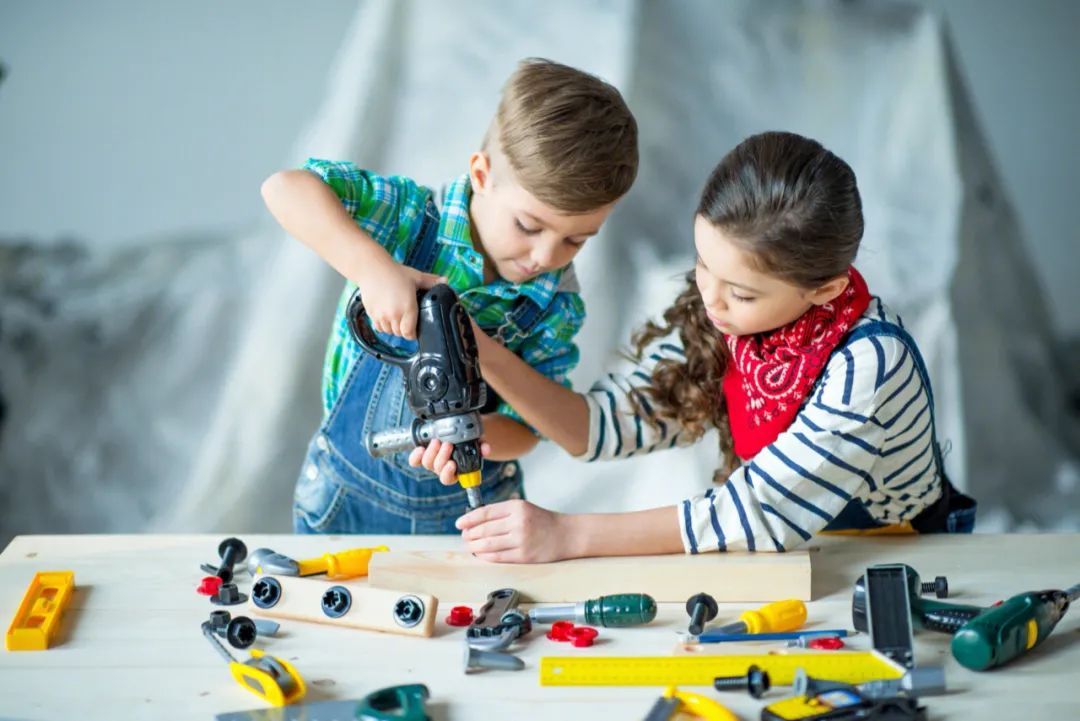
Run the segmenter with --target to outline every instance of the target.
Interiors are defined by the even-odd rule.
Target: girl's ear
[[[808,299],[815,305],[822,305],[830,302],[836,298],[846,290],[850,281],[846,273],[832,279],[810,292]]]
[[[474,194],[479,194],[484,192],[491,184],[491,166],[490,157],[487,152],[477,151],[470,156],[469,165],[469,174],[471,187]]]

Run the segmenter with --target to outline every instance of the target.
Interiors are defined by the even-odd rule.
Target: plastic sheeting
[[[900,312],[923,350],[935,387],[940,437],[952,447],[945,464],[956,482],[981,498],[985,528],[1077,526],[1079,430],[1063,403],[1064,378],[1055,359],[1046,311],[941,27],[931,16],[904,5],[697,1],[549,3],[541,14],[528,2],[413,3],[384,1],[362,4],[337,59],[322,106],[285,164],[311,156],[350,158],[379,171],[408,174],[433,184],[461,171],[491,118],[502,82],[522,56],[546,56],[596,72],[621,87],[640,122],[643,166],[634,189],[577,263],[590,316],[580,337],[584,361],[572,377],[580,388],[615,363],[632,330],[673,298],[692,259],[691,213],[710,167],[744,136],[767,129],[787,129],[817,138],[856,168],[868,227],[858,264],[874,290]],[[268,224],[264,232],[241,237],[157,242],[102,255],[78,247],[7,243],[0,252],[0,534],[68,530],[280,531],[289,528],[290,495],[304,446],[319,421],[319,366],[340,281],[317,257]],[[524,459],[528,497],[544,506],[570,511],[627,510],[671,503],[708,485],[716,460],[715,439],[708,437],[693,448],[608,464],[582,465],[546,443]]]

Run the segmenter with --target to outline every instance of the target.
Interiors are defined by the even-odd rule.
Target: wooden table
[[[5,630],[35,570],[74,570],[77,590],[55,646],[46,652],[0,652],[0,717],[7,719],[210,719],[219,712],[264,708],[264,703],[238,686],[198,628],[213,607],[193,590],[202,574],[199,563],[214,561],[220,536],[18,536],[0,555],[0,614]],[[441,599],[435,638],[421,639],[293,622],[283,624],[282,635],[262,645],[269,653],[291,660],[309,684],[308,700],[352,699],[389,685],[423,682],[432,690],[429,712],[434,719],[561,719],[641,719],[661,690],[643,687],[557,688],[538,686],[539,657],[570,653],[605,655],[666,655],[675,649],[678,630],[686,627],[686,612],[676,604],[662,604],[657,620],[647,628],[601,630],[601,642],[589,649],[569,649],[534,632],[519,654],[527,664],[525,671],[462,674],[462,630],[448,627],[441,621],[453,604],[479,606],[483,599]],[[814,601],[809,604],[809,626],[850,628],[851,585],[864,568],[875,563],[907,562],[927,579],[946,574],[956,601],[985,604],[1016,592],[1080,583],[1080,535],[976,535],[963,537],[881,538],[817,538],[813,542]],[[1030,655],[995,672],[975,673],[958,666],[948,653],[948,637],[929,633],[916,634],[918,664],[945,664],[950,693],[925,699],[932,719],[1080,719],[1080,609],[1072,609],[1051,638]],[[386,542],[395,550],[456,549],[461,542],[455,537],[335,537],[247,536],[248,549],[267,546],[296,557]],[[742,719],[759,719],[761,703],[742,693],[727,693],[722,700]],[[748,606],[721,604],[720,621]],[[859,635],[848,645],[866,648],[867,639]],[[765,699],[779,700],[787,691],[773,691]],[[718,696],[710,689],[687,689]]]

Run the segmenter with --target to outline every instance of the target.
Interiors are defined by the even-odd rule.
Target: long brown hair
[[[792,133],[770,132],[748,137],[724,157],[711,174],[703,190],[696,213],[721,230],[753,258],[762,272],[810,290],[847,271],[854,260],[864,230],[861,203],[854,172],[847,164],[817,142]],[[720,332],[708,320],[692,271],[686,274],[687,285],[658,322],[649,321],[631,338],[635,358],[640,361],[651,342],[677,331],[686,360],[663,359],[654,367],[650,385],[642,390],[658,414],[677,420],[687,441],[699,439],[711,426],[718,429],[722,460],[713,482],[723,482],[739,465],[733,446],[722,384],[729,357]],[[633,398],[640,415],[643,408],[639,398]]]

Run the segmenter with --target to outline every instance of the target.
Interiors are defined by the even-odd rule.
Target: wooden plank
[[[493,590],[505,587],[515,588],[528,601],[538,603],[579,601],[607,594],[631,592],[648,593],[658,602],[685,602],[693,593],[710,593],[719,602],[760,602],[795,598],[806,601],[811,600],[811,566],[809,552],[799,551],[777,554],[732,553],[579,559],[547,564],[495,564],[479,560],[466,553],[441,551],[375,553],[369,567],[369,584],[381,588],[406,588],[428,593],[445,600],[476,602]]]

